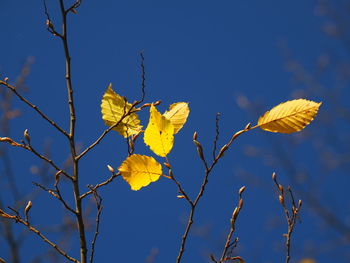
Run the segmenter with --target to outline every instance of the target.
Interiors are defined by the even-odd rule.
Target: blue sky
[[[281,102],[288,100],[296,87],[292,80],[292,74],[285,69],[284,47],[288,47],[295,58],[312,71],[317,57],[328,48],[334,48],[335,44],[323,34],[321,28],[324,18],[316,15],[314,1],[146,1],[84,1],[76,14],[69,17],[69,36],[73,69],[72,74],[77,110],[77,141],[85,146],[93,142],[105,127],[100,115],[100,100],[110,81],[116,92],[132,101],[140,97],[140,66],[139,51],[144,50],[146,73],[146,102],[162,100],[159,109],[164,112],[171,103],[182,101],[189,102],[191,112],[187,124],[175,139],[175,145],[169,157],[174,167],[174,172],[192,197],[197,193],[203,176],[203,170],[192,141],[192,133],[197,130],[199,140],[209,155],[215,133],[215,113],[221,112],[220,146],[228,141],[232,133],[242,128],[249,122],[256,123],[259,114],[249,114],[236,104],[237,97],[243,95],[253,101],[260,101],[263,106],[260,114]],[[286,226],[281,222],[282,214],[270,176],[273,171],[279,172],[281,181],[289,182],[280,164],[274,168],[265,164],[263,159],[244,156],[245,145],[251,145],[269,150],[273,139],[282,145],[290,139],[285,136],[254,130],[237,140],[210,178],[207,191],[195,217],[195,225],[188,242],[183,262],[208,262],[208,253],[220,254],[229,225],[229,219],[237,200],[237,191],[243,184],[247,186],[245,204],[237,224],[237,234],[240,240],[237,251],[248,262],[280,262],[284,259],[283,236]],[[153,247],[160,251],[155,262],[171,262],[175,260],[184,228],[183,221],[189,211],[185,201],[176,199],[177,191],[175,185],[165,178],[137,192],[132,191],[124,181],[118,179],[100,192],[103,197],[104,208],[95,262],[144,262]],[[0,21],[1,42],[0,55],[0,74],[13,80],[19,73],[23,63],[28,56],[36,58],[26,83],[30,89],[25,95],[62,126],[68,128],[68,112],[64,74],[64,57],[60,41],[47,32],[45,26],[46,19],[41,1],[19,1],[0,1],[1,14]],[[15,100],[15,107],[21,109],[22,115],[11,123],[11,136],[17,140],[22,138],[23,130],[29,129],[33,144],[39,149],[47,142],[51,142],[51,156],[58,162],[63,162],[68,156],[68,145],[64,138],[20,102]],[[81,163],[81,187],[103,181],[108,176],[107,163],[117,168],[126,156],[126,144],[118,133],[111,133]],[[323,244],[330,237],[320,232],[321,221],[306,209],[301,223],[296,226],[293,249],[295,260],[305,257],[314,257],[323,263],[335,258],[332,253],[314,254],[313,250],[304,248]],[[17,182],[22,192],[30,192],[35,176],[29,172],[31,166],[41,164],[35,157],[16,149],[9,151],[14,161]],[[59,223],[63,213],[60,205],[43,193],[34,202],[32,213],[34,222],[38,224]],[[315,150],[309,141],[287,152],[316,175],[320,168],[310,164],[315,162]],[[31,256],[35,247],[46,248],[37,238],[28,236],[22,254]],[[48,0],[48,8],[55,25],[59,29],[58,1]],[[240,171],[247,171],[263,183],[257,184],[239,176]],[[139,140],[136,150],[139,154],[152,154]],[[1,196],[10,206],[13,201],[5,186]],[[147,125],[148,115],[147,110],[140,114],[143,125]],[[317,101],[325,100],[321,95],[307,98]],[[76,255],[76,244],[73,238],[71,254]],[[317,117],[310,129],[319,129]],[[7,255],[0,242],[1,254]],[[325,101],[320,113],[328,107]],[[64,192],[69,196],[70,188]]]

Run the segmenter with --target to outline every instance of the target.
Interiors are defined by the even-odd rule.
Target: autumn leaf
[[[112,84],[110,84],[103,96],[101,106],[102,118],[107,126],[112,126],[119,122],[121,122],[117,126],[113,128],[113,129],[126,138],[127,137],[139,133],[142,127],[140,124],[140,121],[137,114],[133,113],[123,118],[123,117],[130,109],[132,105],[126,101],[123,97],[114,92],[112,88]]]
[[[188,105],[188,103],[183,102],[180,102],[170,105],[169,110],[164,113],[163,116],[170,120],[174,127],[174,134],[178,133],[179,131],[183,126],[185,124],[190,111]]]
[[[152,157],[137,154],[133,154],[124,161],[119,168],[118,168],[124,180],[130,184],[131,189],[136,191],[143,187],[148,185],[152,182],[157,181],[162,174],[162,166]]]
[[[322,102],[319,103],[312,101],[304,99],[297,99],[282,103],[268,111],[264,115],[260,117],[258,121],[258,125],[261,129],[272,132],[285,133],[291,133],[299,131],[305,128],[315,117]]]
[[[150,117],[148,125],[144,133],[144,140],[145,144],[149,146],[152,151],[159,156],[164,157],[170,152],[173,146],[174,140],[174,127],[170,120],[165,117],[158,112],[154,105],[151,105],[150,110]]]

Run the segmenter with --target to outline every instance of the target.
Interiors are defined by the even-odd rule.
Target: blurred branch
[[[30,224],[28,220],[23,220],[20,216],[17,210],[12,209],[15,213],[15,215],[12,215],[5,212],[1,209],[0,210],[0,216],[14,221],[17,223],[21,223],[23,225],[29,230],[39,236],[44,242],[48,244],[56,250],[56,251],[69,260],[76,263],[79,263],[79,261],[70,256],[64,251],[60,248],[54,243],[47,238],[37,229]]]

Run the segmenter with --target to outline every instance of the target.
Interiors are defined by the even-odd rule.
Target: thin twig
[[[93,195],[96,205],[97,210],[96,221],[95,231],[94,236],[91,243],[91,248],[90,263],[94,262],[93,261],[94,254],[95,250],[95,245],[97,238],[99,234],[100,217],[102,212],[103,207],[102,204],[102,199],[98,194],[96,190],[90,189],[93,191]]]
[[[231,243],[231,239],[233,234],[235,230],[235,224],[239,214],[242,208],[243,204],[243,200],[242,195],[245,189],[245,186],[244,186],[240,188],[239,193],[239,199],[238,204],[234,210],[232,214],[231,219],[230,221],[231,225],[230,231],[227,237],[227,238],[221,257],[219,263],[224,262],[226,259],[226,255],[229,248],[232,247],[233,244],[238,244],[236,243]]]
[[[69,139],[71,155],[73,163],[73,190],[75,205],[75,212],[78,231],[79,235],[80,251],[80,259],[81,263],[87,263],[87,246],[85,228],[83,217],[82,201],[80,197],[79,180],[79,163],[77,157],[75,141],[75,128],[76,118],[74,101],[72,81],[71,72],[71,59],[69,47],[68,43],[67,24],[67,13],[74,10],[65,10],[64,0],[59,0],[60,7],[62,20],[62,29],[61,38],[63,46],[65,57],[66,74],[65,75],[67,89],[68,95],[68,101],[70,117],[69,120],[70,124]],[[75,3],[80,4],[80,1]]]
[[[55,185],[55,190],[53,190],[49,189],[42,185],[36,182],[32,182],[33,184],[49,194],[59,200],[67,210],[74,214],[76,213],[75,210],[70,207],[66,202],[62,196],[58,187],[58,185]]]
[[[285,203],[285,194],[284,187],[280,184],[278,183],[276,173],[272,173],[272,178],[275,183],[280,194],[279,195],[279,201],[284,211],[286,219],[288,226],[288,232],[284,235],[286,239],[286,256],[285,263],[289,263],[291,256],[291,237],[296,223],[298,218],[298,214],[300,210],[302,203],[301,199],[298,201],[298,205],[296,205],[294,197],[291,188],[290,189],[289,185],[287,189],[290,195],[292,202],[291,210],[290,212]]]
[[[119,121],[114,124],[108,128],[104,131],[102,133],[95,142],[94,142],[89,146],[82,152],[77,156],[76,155],[76,160],[78,160],[86,154],[97,145],[101,142],[104,137],[114,128],[118,126],[124,119],[125,118],[131,114],[136,112],[139,110],[133,110],[134,108],[137,104],[137,102],[135,103],[133,103],[131,107],[128,111],[123,114]]]
[[[145,74],[144,57],[144,52],[142,51],[140,52],[141,62],[141,73],[142,71],[141,78],[142,80],[141,84],[141,88],[142,96],[140,101],[138,101],[139,104],[143,102],[145,98]]]
[[[5,86],[9,89],[22,101],[37,112],[40,116],[48,122],[60,132],[66,136],[68,137],[68,135],[66,131],[62,129],[62,128],[43,113],[39,108],[31,103],[21,95],[18,93],[15,87],[9,84],[5,81],[0,80],[0,85],[4,85]]]
[[[11,215],[7,213],[0,209],[0,216],[6,218],[13,220],[18,223],[18,222],[25,226],[26,228],[40,237],[44,242],[48,244],[52,247],[59,253],[70,261],[77,263],[79,263],[80,262],[76,259],[70,256],[63,250],[57,246],[58,245],[54,243],[47,238],[36,228],[32,226],[29,222],[22,219],[19,215],[18,211],[17,211],[13,209],[10,209],[14,211],[16,215]]]
[[[213,161],[209,167],[205,158],[202,145],[198,142],[197,137],[196,131],[193,136],[193,141],[197,149],[199,157],[202,161],[205,168],[205,172],[202,184],[196,198],[193,202],[191,206],[191,210],[188,219],[187,225],[184,233],[182,237],[179,252],[175,263],[180,263],[183,254],[185,249],[185,244],[191,227],[193,223],[193,218],[197,204],[198,204],[204,193],[208,182],[208,178],[211,172],[219,160],[223,157],[224,153],[238,136],[252,129],[249,122],[244,129],[234,133],[228,143],[223,146],[215,157]]]
[[[95,191],[101,187],[106,185],[113,181],[114,179],[120,175],[119,171],[118,173],[112,173],[112,175],[107,180],[92,187],[93,186],[89,186],[90,190],[86,192],[80,196],[80,199],[82,199],[91,194]]]
[[[219,137],[219,120],[220,114],[219,111],[216,115],[215,123],[216,133],[214,141],[213,150],[212,155],[213,153],[213,159],[215,159],[216,155],[217,144]]]

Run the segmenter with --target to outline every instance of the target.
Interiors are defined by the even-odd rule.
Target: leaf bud
[[[243,186],[239,189],[239,195],[243,195],[242,194],[246,188],[247,187]]]
[[[32,206],[32,202],[30,201],[29,200],[26,206],[24,211],[26,219],[27,222],[28,220],[28,213]]]
[[[284,197],[281,195],[279,195],[279,201],[283,206],[284,204]]]
[[[183,195],[177,195],[177,198],[180,199],[184,199],[186,197]]]
[[[236,219],[238,215],[239,212],[238,207],[236,207],[233,212],[232,217],[234,219]]]
[[[302,205],[302,200],[299,200],[298,203],[298,207],[299,209]]]
[[[28,129],[27,128],[24,132],[24,137],[28,143],[29,145],[30,143],[30,138],[28,133]]]
[[[7,77],[5,77],[4,80],[6,83],[8,82],[9,78]]]
[[[220,150],[219,155],[218,153],[218,158],[220,158],[228,148],[227,144],[225,144]]]
[[[210,254],[210,257],[213,262],[217,262],[213,254]]]
[[[155,102],[154,101],[153,105],[156,106],[160,104],[161,102],[161,100],[159,100]]]
[[[273,172],[272,175],[272,180],[276,181],[276,179],[277,177],[275,172]]]
[[[76,9],[72,8],[71,11],[73,14],[77,14],[77,13]]]
[[[108,165],[107,166],[108,170],[112,173],[116,172],[115,171],[112,166]]]
[[[248,123],[245,128],[245,130],[249,130],[251,127],[251,123]]]
[[[169,169],[171,169],[171,165],[169,163],[165,162],[164,161],[164,166],[168,168]]]
[[[51,20],[47,19],[46,22],[46,26],[49,28],[53,29],[54,28],[52,23]]]
[[[278,188],[281,193],[283,194],[284,190],[283,186],[280,184],[278,184]]]
[[[197,140],[197,132],[194,132],[193,136],[193,140]]]

